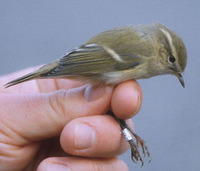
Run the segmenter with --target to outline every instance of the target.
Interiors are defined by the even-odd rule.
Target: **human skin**
[[[115,119],[111,116],[105,114],[110,107],[115,115],[121,119],[128,119],[134,116],[140,110],[142,102],[142,92],[138,83],[133,80],[122,83],[115,87],[107,86],[95,88],[88,84],[81,82],[64,79],[54,79],[34,80],[5,89],[3,85],[13,79],[30,72],[37,68],[31,68],[18,72],[0,77],[0,170],[36,170],[40,171],[49,170],[85,170],[89,171],[102,170],[129,170],[124,162],[116,158],[116,156],[122,154],[129,148],[128,144],[120,133],[121,129]],[[132,121],[128,120],[129,125],[133,127]]]

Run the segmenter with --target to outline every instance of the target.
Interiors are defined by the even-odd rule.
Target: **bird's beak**
[[[182,86],[185,87],[185,84],[181,73],[177,73],[176,75],[178,78]]]

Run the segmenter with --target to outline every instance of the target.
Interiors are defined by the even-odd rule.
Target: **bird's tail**
[[[7,88],[14,85],[27,81],[40,78],[47,77],[48,77],[48,73],[55,69],[57,66],[58,68],[58,63],[56,60],[55,62],[45,65],[36,71],[35,71],[23,76],[11,81],[4,85],[5,87],[6,88]]]

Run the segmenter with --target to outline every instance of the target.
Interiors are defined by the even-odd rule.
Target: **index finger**
[[[121,83],[115,87],[117,88],[114,89],[114,90],[111,101],[111,106],[112,110],[117,117],[121,119],[128,119],[132,117],[138,113],[141,108],[142,104],[142,92],[141,88],[137,82],[138,81],[132,80]]]

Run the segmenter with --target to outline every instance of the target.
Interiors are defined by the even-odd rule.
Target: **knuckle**
[[[97,163],[93,163],[95,164],[91,165],[90,170],[93,171],[104,171],[105,169],[102,164]]]
[[[58,91],[57,91],[48,97],[48,103],[50,107],[50,108],[53,112],[54,113],[59,116],[60,116],[62,120],[64,116],[65,111],[64,113],[64,108],[62,102],[65,99],[67,91],[65,90],[60,90]]]

